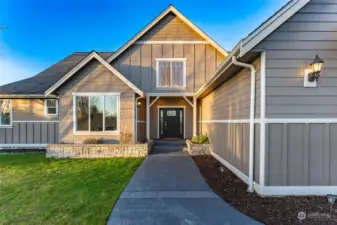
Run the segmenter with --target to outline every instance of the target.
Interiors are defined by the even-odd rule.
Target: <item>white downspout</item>
[[[247,191],[250,192],[254,192],[254,184],[253,186],[254,178],[253,180],[254,172],[254,146],[255,118],[255,94],[256,70],[254,66],[249,64],[244,63],[237,61],[237,60],[236,56],[233,56],[232,59],[233,64],[242,67],[250,69],[251,73],[251,83],[250,104],[250,123],[249,144],[249,180],[248,182],[249,186]]]

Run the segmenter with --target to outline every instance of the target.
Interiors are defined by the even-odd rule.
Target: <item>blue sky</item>
[[[126,1],[122,0],[41,0],[0,0],[0,24],[5,24],[8,28],[0,32],[0,85],[32,76],[65,57],[75,51],[114,51],[120,47],[153,19],[170,4],[174,4],[174,6],[227,50],[231,50],[239,40],[243,38],[272,14],[285,4],[289,0],[219,0],[215,1],[209,0],[207,2],[199,0],[156,0],[149,0],[145,1],[133,0]]]

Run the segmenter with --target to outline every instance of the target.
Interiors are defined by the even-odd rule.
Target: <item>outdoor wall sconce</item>
[[[311,68],[305,70],[304,79],[304,87],[317,87],[317,82],[321,74],[322,69],[324,62],[322,59],[321,60],[317,54],[316,57],[312,63],[310,64]]]

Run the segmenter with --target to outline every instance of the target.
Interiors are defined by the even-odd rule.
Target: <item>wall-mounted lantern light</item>
[[[141,104],[140,100],[139,102],[138,100],[137,105],[140,106]]]
[[[307,87],[317,87],[317,82],[321,74],[322,69],[324,62],[317,54],[316,57],[312,63],[310,64],[311,68],[312,69],[306,69],[305,71],[304,82],[304,86]]]

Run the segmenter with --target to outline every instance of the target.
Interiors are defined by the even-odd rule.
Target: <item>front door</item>
[[[159,120],[160,120],[159,124],[159,128],[160,138],[184,138],[184,109],[180,108],[161,108],[159,111]]]

